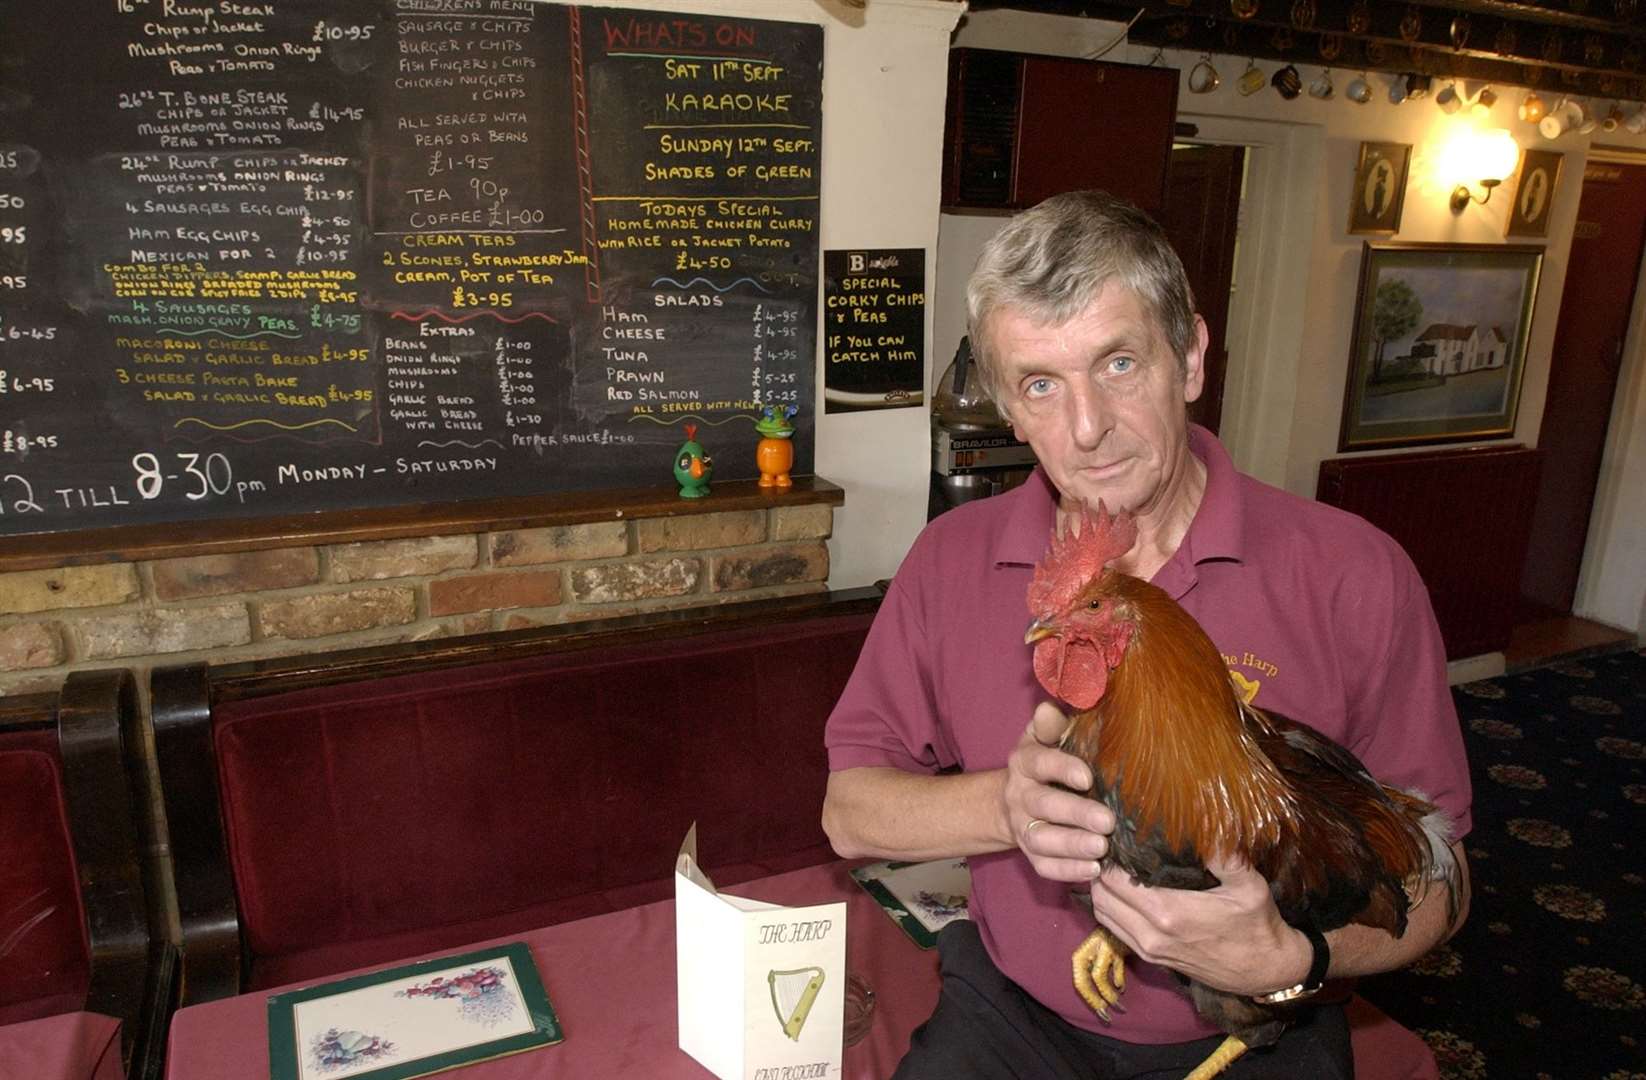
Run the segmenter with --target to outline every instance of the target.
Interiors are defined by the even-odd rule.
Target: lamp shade
[[[1474,179],[1480,180],[1501,181],[1513,172],[1519,161],[1519,148],[1512,134],[1504,129],[1496,129],[1478,133],[1474,141],[1470,156],[1474,169]]]

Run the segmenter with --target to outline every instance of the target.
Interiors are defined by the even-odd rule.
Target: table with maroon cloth
[[[677,1047],[675,915],[673,899],[547,927],[521,936],[528,944],[565,1034],[564,1042],[551,1047],[474,1064],[460,1071],[464,1080],[527,1080],[644,1076],[652,1080],[700,1080],[711,1075]],[[928,1017],[937,998],[937,953],[917,948],[849,876],[850,863],[834,862],[725,888],[730,894],[791,906],[847,900],[847,969],[865,980],[876,995],[873,1023],[865,1039],[845,1051],[843,1076],[868,1080],[889,1076],[906,1049],[910,1032]],[[268,1080],[267,997],[285,987],[201,1004],[178,1011],[172,1022],[167,1067],[168,1080]],[[467,952],[483,943],[451,951]]]
[[[553,1047],[477,1063],[462,1070],[463,1080],[530,1080],[643,1076],[651,1080],[703,1080],[711,1075],[677,1046],[674,903],[672,899],[543,928],[525,935],[566,1038]],[[847,967],[875,992],[874,1016],[866,1038],[845,1050],[843,1076],[851,1080],[884,1080],[907,1050],[910,1033],[932,1013],[939,987],[936,952],[919,950],[848,874],[852,864],[836,861],[727,888],[734,895],[790,906],[847,901]],[[267,998],[285,986],[184,1008],[172,1019],[167,1080],[268,1080]],[[1356,997],[1350,1011],[1359,1076],[1376,1080],[1431,1080],[1439,1074],[1422,1040]],[[451,952],[465,952],[489,943],[478,943]]]
[[[0,1026],[0,1077],[4,1080],[121,1080],[125,1077],[121,1057],[121,1022],[116,1018],[96,1013],[76,1011]]]

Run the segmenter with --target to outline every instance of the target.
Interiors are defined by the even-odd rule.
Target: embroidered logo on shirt
[[[1261,686],[1261,680],[1249,680],[1237,671],[1231,669],[1229,675],[1238,695],[1247,706],[1252,704]]]

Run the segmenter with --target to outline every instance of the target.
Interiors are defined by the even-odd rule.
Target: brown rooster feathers
[[[1351,752],[1305,725],[1246,704],[1236,692],[1220,652],[1193,618],[1161,589],[1106,565],[1131,548],[1137,533],[1129,513],[1108,514],[1100,503],[1096,515],[1082,512],[1078,531],[1056,536],[1029,589],[1035,673],[1045,689],[1075,709],[1062,748],[1089,763],[1095,779],[1089,794],[1114,809],[1117,823],[1106,858],[1146,885],[1204,890],[1219,883],[1206,867],[1207,860],[1241,858],[1265,877],[1284,921],[1324,932],[1354,922],[1402,935],[1409,910],[1440,879],[1453,885],[1450,900],[1455,906],[1457,873],[1444,817],[1422,797],[1379,784]],[[1253,1046],[1271,1042],[1284,1027],[1285,1010],[1190,983],[1190,992],[1200,1013]]]

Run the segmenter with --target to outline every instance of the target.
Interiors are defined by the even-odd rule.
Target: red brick
[[[491,562],[496,566],[515,566],[622,556],[628,552],[627,527],[626,522],[599,522],[577,525],[518,530],[496,533],[490,536]]]
[[[713,560],[713,589],[718,592],[765,588],[827,579],[829,560],[826,544],[818,542],[772,546],[718,556]]]
[[[437,616],[466,612],[514,608],[554,606],[562,601],[560,570],[545,570],[508,573],[476,574],[436,579],[428,583],[430,615]]]
[[[410,623],[416,618],[416,598],[413,589],[402,587],[382,587],[310,594],[259,604],[258,621],[262,635],[267,638],[306,639]]]
[[[60,629],[56,623],[26,622],[0,627],[0,671],[14,671],[55,666],[67,659]]]
[[[676,558],[618,562],[571,570],[571,592],[576,600],[587,603],[603,603],[651,599],[682,595],[695,592],[702,570],[700,560]]]
[[[155,596],[162,601],[189,599],[227,594],[265,591],[315,584],[319,579],[318,552],[312,546],[280,549],[162,560],[152,563]]]

